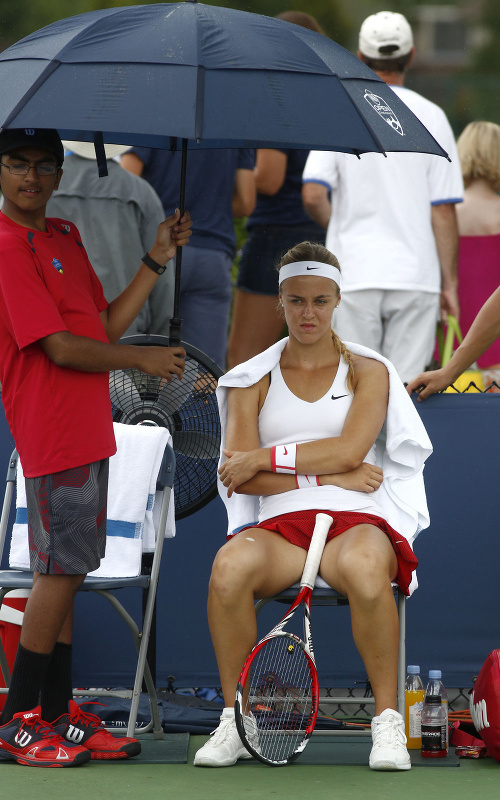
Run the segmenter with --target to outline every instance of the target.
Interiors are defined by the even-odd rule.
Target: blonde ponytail
[[[348,366],[348,372],[346,382],[348,390],[353,394],[354,376],[353,356],[351,352],[341,340],[337,333],[332,328],[332,338],[334,346],[339,354],[344,360]]]

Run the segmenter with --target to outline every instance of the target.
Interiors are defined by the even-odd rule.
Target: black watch
[[[149,253],[145,253],[143,257],[142,256],[142,261],[146,266],[159,275],[163,274],[166,269],[166,266],[161,265],[152,258]]]

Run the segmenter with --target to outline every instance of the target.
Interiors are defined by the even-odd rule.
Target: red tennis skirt
[[[327,536],[327,542],[350,528],[363,524],[370,524],[382,530],[389,538],[396,555],[398,564],[398,570],[396,582],[403,593],[408,596],[412,573],[418,565],[418,561],[407,540],[393,529],[383,518],[370,514],[355,512],[337,512],[326,510],[305,510],[285,514],[248,526],[241,530],[246,530],[250,528],[260,528],[279,533],[291,543],[308,551],[317,513],[326,513],[334,519]]]

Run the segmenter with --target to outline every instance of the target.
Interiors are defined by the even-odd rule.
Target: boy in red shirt
[[[169,381],[183,377],[185,352],[183,348],[143,347],[116,344],[141,308],[167,263],[190,238],[190,215],[177,212],[159,225],[156,240],[129,286],[108,305],[75,226],[63,220],[45,218],[45,207],[62,176],[63,148],[59,135],[53,130],[14,129],[0,131],[0,185],[4,199],[0,221],[0,378],[4,410],[22,462],[26,483],[31,568],[35,579],[27,605],[9,692],[0,725],[0,758],[34,766],[75,766],[92,758],[126,758],[141,751],[138,740],[110,735],[96,716],[82,713],[72,699],[71,664],[71,639],[74,596],[87,573],[97,568],[104,553],[108,460],[115,451],[108,383],[108,371],[134,367]]]

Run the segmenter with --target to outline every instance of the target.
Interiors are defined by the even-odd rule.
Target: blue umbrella
[[[391,89],[356,57],[325,36],[282,20],[186,0],[186,2],[104,9],[63,19],[32,34],[0,53],[0,126],[4,128],[57,128],[63,139],[94,141],[101,171],[106,169],[102,142],[175,149],[182,141],[185,179],[187,147],[255,147],[336,150],[350,153],[408,151],[448,155]],[[180,285],[180,252],[177,261],[174,316],[177,320]],[[180,207],[183,211],[185,180],[181,179]],[[180,328],[172,333],[172,341],[180,340]]]

